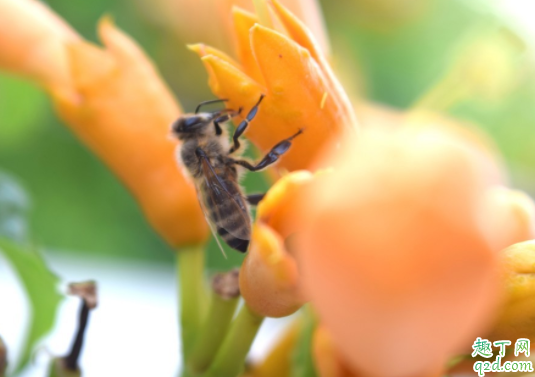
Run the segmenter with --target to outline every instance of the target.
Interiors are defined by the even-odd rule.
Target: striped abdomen
[[[239,186],[235,179],[235,173],[228,172],[224,169],[212,169],[214,176],[205,178],[200,186],[203,203],[210,221],[215,227],[217,232],[226,243],[231,247],[242,252],[246,252],[249,244],[251,231],[251,219],[246,201],[242,194]]]

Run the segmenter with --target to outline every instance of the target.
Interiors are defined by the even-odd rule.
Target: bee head
[[[190,137],[196,136],[204,132],[213,121],[213,114],[209,113],[201,113],[197,114],[186,114],[178,118],[171,126],[171,130],[173,134],[180,139],[186,139]]]

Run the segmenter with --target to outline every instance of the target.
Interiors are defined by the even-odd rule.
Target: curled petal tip
[[[231,13],[234,15],[238,15],[251,19],[258,20],[258,18],[255,14],[248,11],[236,5],[233,5],[231,9]]]
[[[112,72],[116,67],[114,60],[104,51],[100,48],[90,43],[83,41],[71,43],[66,45],[73,82],[76,90],[82,93],[88,88],[93,87]]]
[[[304,170],[299,170],[285,175],[274,184],[270,189],[263,200],[259,204],[257,210],[257,215],[260,221],[264,222],[270,226],[285,238],[299,230],[303,222],[295,215],[300,211],[296,211],[295,206],[305,186],[313,180],[314,175],[308,171]]]
[[[187,44],[186,47],[190,50],[195,52],[201,56],[203,55],[203,51],[205,47],[205,45],[201,43],[197,43],[195,44]]]
[[[105,42],[107,38],[111,36],[114,33],[118,31],[118,29],[113,18],[110,14],[106,14],[100,18],[97,25],[97,32],[101,40]]]
[[[101,29],[99,28],[115,27],[115,22],[113,16],[110,14],[104,14],[106,15],[102,16],[98,22],[98,28]]]
[[[239,108],[245,106],[252,106],[263,91],[261,87],[256,82],[234,65],[223,59],[214,55],[207,55],[201,58],[203,62],[208,68],[210,79],[210,85],[214,93],[221,98],[230,98],[229,105],[232,108]]]

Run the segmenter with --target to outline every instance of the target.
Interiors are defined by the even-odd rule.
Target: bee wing
[[[210,205],[205,205],[211,212],[216,227],[220,227],[236,238],[244,240],[249,240],[251,231],[251,219],[245,202],[237,188],[233,182],[226,181],[217,175],[208,159],[203,157],[201,160],[201,164],[205,181],[201,188],[201,198],[205,198],[205,200],[210,200]]]
[[[220,242],[214,225],[208,214],[208,212],[204,204],[202,199],[202,195],[200,192],[199,188],[196,186],[198,201],[211,232],[219,247],[224,257],[227,258],[225,251]]]

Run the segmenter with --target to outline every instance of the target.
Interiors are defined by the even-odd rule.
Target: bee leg
[[[216,120],[214,121],[215,131],[216,135],[219,136],[222,134],[222,129],[220,125],[218,120]]]
[[[263,169],[269,166],[277,161],[282,154],[283,154],[290,148],[292,140],[303,132],[301,128],[297,133],[288,138],[283,140],[274,146],[268,153],[259,163],[254,166],[245,160],[231,160],[236,164],[242,166],[251,171],[258,171]]]
[[[219,136],[222,134],[222,129],[219,123],[223,123],[229,121],[231,118],[236,116],[240,114],[242,110],[242,108],[241,108],[237,111],[229,111],[227,114],[221,115],[222,112],[217,112],[213,115],[219,116],[215,119],[214,120],[214,124],[216,135]]]
[[[255,206],[265,197],[266,193],[261,193],[259,194],[251,194],[246,197],[248,203]]]
[[[250,123],[254,118],[258,112],[258,108],[260,104],[264,97],[263,93],[257,102],[249,112],[244,120],[239,124],[234,133],[233,138],[233,145],[229,151],[229,155],[239,149],[240,145],[239,138],[244,132]]]

